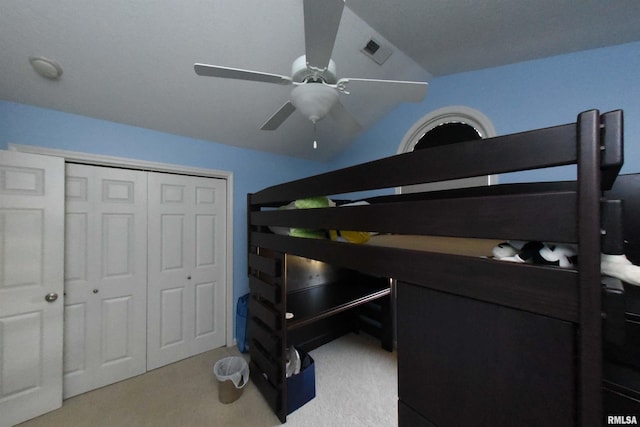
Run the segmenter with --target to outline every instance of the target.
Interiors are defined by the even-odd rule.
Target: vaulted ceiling
[[[316,133],[320,148],[313,150],[314,125],[297,111],[275,131],[259,130],[263,123],[289,98],[291,87],[265,83],[196,76],[192,64],[199,62],[290,76],[292,62],[305,52],[302,0],[200,0],[187,3],[169,0],[121,0],[99,1],[63,0],[3,0],[0,5],[0,99],[58,110],[236,146],[323,161],[331,158],[351,143],[358,133],[343,131],[330,116],[318,122]],[[444,1],[404,0],[347,0],[332,55],[339,77],[423,81],[439,76],[640,40],[640,3],[636,0],[513,0],[454,0]],[[401,102],[392,91],[361,89],[339,97],[365,130]],[[49,80],[37,75],[29,65],[29,56],[43,56],[58,61],[64,72],[58,80]],[[361,51],[371,38],[392,54],[381,66]]]

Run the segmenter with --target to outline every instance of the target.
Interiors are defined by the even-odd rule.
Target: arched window
[[[405,135],[397,153],[402,153],[435,146],[495,136],[495,130],[492,123],[485,115],[478,111],[464,106],[453,106],[439,109],[427,114],[415,124]],[[497,177],[493,175],[460,179],[427,184],[423,184],[400,187],[397,191],[401,193],[407,193],[487,185],[491,185],[497,183]]]
[[[449,122],[437,125],[425,133],[414,146],[413,151],[426,148],[455,143],[472,140],[481,139],[482,137],[478,131],[472,126],[466,123],[458,122]]]

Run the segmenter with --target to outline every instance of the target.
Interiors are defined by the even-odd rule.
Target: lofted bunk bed
[[[571,425],[601,425],[602,337],[600,253],[608,250],[619,251],[622,202],[603,197],[614,183],[623,162],[621,110],[602,114],[595,110],[581,113],[573,123],[487,139],[440,146],[394,156],[278,185],[248,195],[248,254],[250,283],[249,328],[252,379],[283,423],[291,410],[287,401],[286,355],[291,345],[308,351],[352,329],[373,323],[384,348],[392,349],[392,307],[397,315],[399,426],[500,425]],[[529,170],[575,164],[575,181],[514,184],[367,198],[365,203],[347,204],[345,199],[357,192],[477,176]],[[570,243],[577,246],[579,262],[572,268],[510,263],[490,258],[495,243],[512,240]],[[296,228],[330,231],[359,230],[373,234],[366,243],[356,244],[328,239],[295,237],[284,231]],[[338,207],[306,209],[281,209],[290,202],[327,195]],[[373,303],[377,316],[363,314]]]

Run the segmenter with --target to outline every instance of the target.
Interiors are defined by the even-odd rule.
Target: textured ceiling
[[[140,1],[118,0],[91,2],[76,0],[3,0],[0,4],[0,99],[53,109],[226,144],[323,161],[341,152],[358,135],[342,133],[330,116],[317,124],[318,150],[312,150],[313,124],[296,112],[275,131],[260,131],[260,127],[288,98],[291,87],[264,83],[200,77],[193,72],[194,61],[290,76],[292,62],[304,52],[302,0],[202,0],[188,3],[169,0]],[[595,1],[545,0],[509,1],[504,0],[427,2],[419,0],[348,0],[341,22],[333,55],[339,77],[427,81],[432,77],[593,48],[640,40],[640,3],[636,0]],[[393,93],[366,91],[341,96],[341,101],[366,130],[399,103]],[[57,60],[65,70],[60,80],[54,82],[40,77],[29,67],[28,56],[39,55]],[[380,66],[359,51],[371,37],[394,50],[388,61]]]

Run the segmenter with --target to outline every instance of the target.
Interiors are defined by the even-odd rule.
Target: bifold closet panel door
[[[149,246],[147,369],[153,369],[220,346],[225,345],[226,221],[226,179],[202,178],[149,172],[149,212],[148,216]]]
[[[9,427],[59,407],[62,403],[62,387],[63,283],[63,229],[64,163],[62,159],[0,150],[0,427]]]
[[[66,398],[143,373],[146,369],[147,234],[147,172],[73,164],[66,164],[65,274],[64,394]]]

